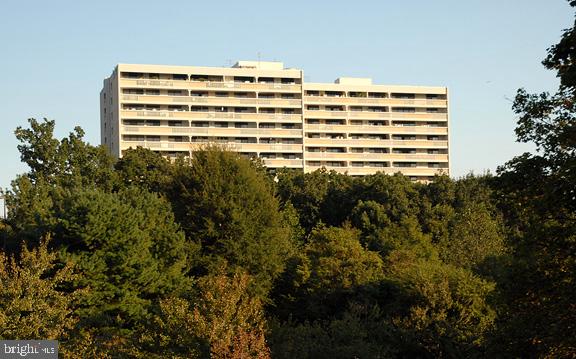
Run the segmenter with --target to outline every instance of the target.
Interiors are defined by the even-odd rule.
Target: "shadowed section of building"
[[[298,69],[285,69],[282,62],[240,61],[230,68],[123,64],[118,64],[111,76],[105,80],[100,96],[101,108],[101,141],[116,157],[121,157],[124,150],[141,146],[158,152],[167,157],[190,155],[191,151],[206,143],[217,143],[247,156],[259,156],[269,169],[294,168],[309,172],[323,167],[352,175],[367,175],[379,171],[387,173],[401,172],[415,180],[428,181],[437,173],[449,173],[448,91],[446,87],[400,86],[374,85],[368,78],[339,78],[333,83],[304,83],[303,71]]]

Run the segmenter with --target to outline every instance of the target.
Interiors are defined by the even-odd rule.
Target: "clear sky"
[[[532,146],[516,143],[514,134],[515,118],[511,110],[511,100],[520,86],[532,91],[554,90],[558,80],[540,64],[549,46],[557,42],[563,30],[572,26],[573,12],[565,0],[495,0],[473,1],[454,0],[370,1],[300,1],[216,1],[122,1],[47,1],[5,0],[0,6],[0,187],[6,188],[14,177],[28,169],[20,161],[13,132],[18,125],[25,126],[28,117],[56,119],[58,137],[63,137],[78,124],[84,129],[89,143],[99,144],[99,94],[103,79],[109,75],[117,63],[137,63],[203,66],[227,66],[238,60],[272,60],[283,61],[286,66],[304,69],[305,81],[330,82],[341,76],[371,77],[378,84],[448,86],[450,93],[452,174],[457,177],[471,172],[480,173],[495,168]]]

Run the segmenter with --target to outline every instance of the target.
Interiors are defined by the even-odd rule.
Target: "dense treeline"
[[[413,183],[405,176],[379,174],[358,178],[321,170],[307,174],[286,170],[271,175],[259,162],[210,146],[194,153],[192,158],[171,162],[142,147],[128,152],[116,162],[103,149],[84,142],[81,128],[60,140],[53,138],[54,122],[29,120],[29,128],[16,129],[21,157],[31,170],[15,179],[6,194],[9,216],[0,223],[0,339],[58,339],[64,357],[222,358],[551,357],[576,357],[576,177],[576,72],[574,64],[576,32],[571,28],[550,51],[544,66],[557,71],[562,84],[556,94],[529,94],[520,89],[513,106],[518,118],[517,139],[537,144],[538,153],[520,155],[499,168],[497,175],[469,176],[455,180],[440,175],[430,184]]]

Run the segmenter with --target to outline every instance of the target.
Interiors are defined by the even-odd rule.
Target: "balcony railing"
[[[373,105],[396,106],[409,106],[407,105],[418,107],[447,107],[447,100],[415,99],[406,99],[384,98],[354,97],[344,97],[322,96],[304,96],[304,103],[314,103],[323,104],[327,103],[334,104],[350,105],[357,104]]]
[[[280,92],[301,92],[301,84],[263,83],[256,83],[209,81],[168,80],[160,79],[139,79],[121,78],[120,83],[121,87],[153,87],[168,88],[191,89],[224,89],[259,90],[274,90]]]
[[[273,120],[280,123],[302,123],[302,114],[285,114],[253,113],[231,112],[213,112],[179,111],[172,111],[132,110],[124,109],[121,112],[121,118],[144,118],[151,119],[155,118],[160,119],[170,118],[181,119],[239,119],[256,121],[269,120]]]

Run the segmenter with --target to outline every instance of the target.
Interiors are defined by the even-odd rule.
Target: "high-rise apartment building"
[[[387,173],[401,172],[416,180],[429,180],[435,173],[449,173],[448,108],[447,87],[435,87],[373,85],[369,78],[341,78],[332,83],[305,83],[302,70],[284,68],[281,62],[240,61],[231,68],[119,64],[109,78],[104,80],[104,86],[100,96],[101,106],[101,140],[115,156],[120,157],[127,148],[141,146],[168,156],[189,155],[191,151],[206,143],[218,143],[248,156],[260,156],[268,168],[297,168],[309,172],[323,167],[352,175],[365,175],[381,171]]]

